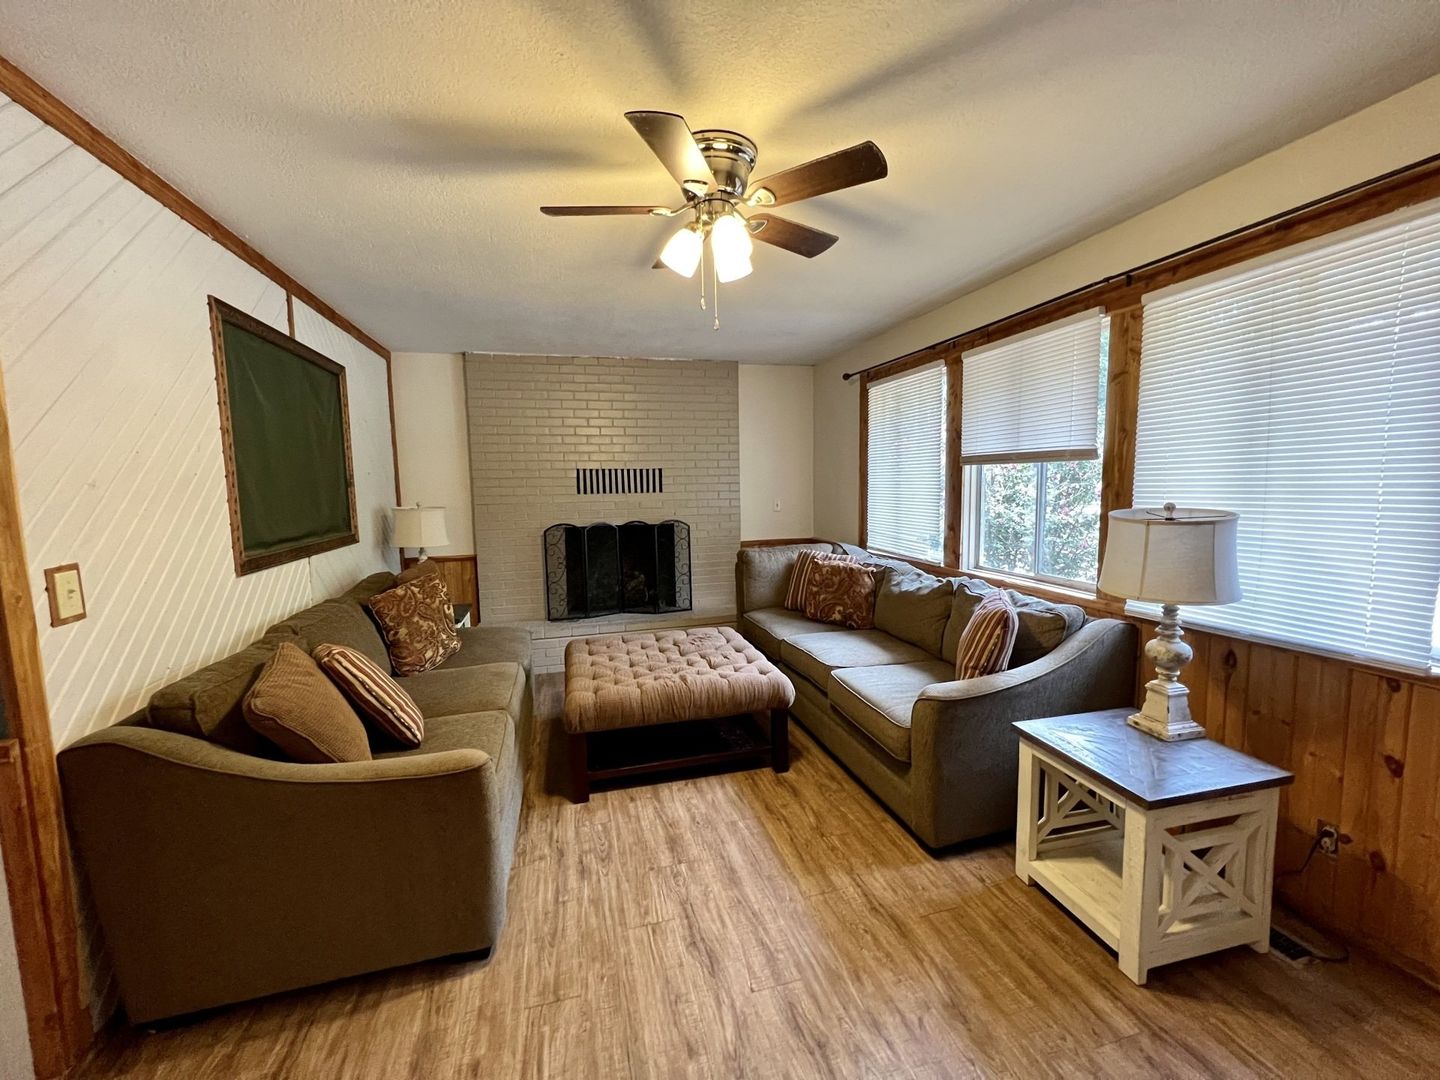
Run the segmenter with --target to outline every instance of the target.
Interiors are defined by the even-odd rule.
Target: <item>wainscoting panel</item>
[[[1191,692],[1192,713],[1211,738],[1296,772],[1295,784],[1282,790],[1276,860],[1278,894],[1319,926],[1370,946],[1434,984],[1440,984],[1440,716],[1440,684],[1422,677],[1408,678],[1356,663],[1187,629],[1195,656],[1183,677]],[[1343,839],[1337,858],[1316,853],[1301,873],[1319,819],[1338,825]],[[1153,635],[1154,623],[1141,623],[1141,645]],[[1141,655],[1141,680],[1150,674]]]

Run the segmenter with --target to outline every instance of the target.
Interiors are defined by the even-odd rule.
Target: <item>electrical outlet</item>
[[[1318,851],[1322,854],[1332,858],[1338,857],[1338,852],[1341,840],[1338,826],[1320,819],[1317,823],[1316,837],[1318,844]]]

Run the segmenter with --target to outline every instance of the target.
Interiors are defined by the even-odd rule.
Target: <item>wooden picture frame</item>
[[[78,563],[71,563],[47,568],[43,571],[45,580],[51,628],[58,627],[86,619],[87,611],[82,580]],[[58,594],[59,576],[74,573],[76,587],[79,593],[80,610],[70,615],[63,616],[60,609]]]
[[[234,563],[237,577],[359,543],[346,373],[343,366],[270,325],[210,295],[208,301],[214,351],[217,393]],[[246,544],[239,478],[229,372],[226,356],[225,333],[226,326],[248,333],[302,362],[312,364],[335,377],[338,388],[340,423],[349,527],[338,533],[300,541],[283,547],[257,550]]]

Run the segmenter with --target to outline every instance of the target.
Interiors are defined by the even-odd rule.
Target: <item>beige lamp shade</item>
[[[443,546],[449,543],[447,533],[444,507],[417,506],[399,507],[393,509],[394,518],[392,540],[392,545],[398,548],[423,548]]]
[[[1162,508],[1139,508],[1111,511],[1098,587],[1103,592],[1130,599],[1168,604],[1227,604],[1241,599],[1236,553],[1237,515],[1224,510],[1166,507]]]

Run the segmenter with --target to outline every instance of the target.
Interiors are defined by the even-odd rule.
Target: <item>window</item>
[[[1185,609],[1189,623],[1424,668],[1434,660],[1440,565],[1440,213],[1432,202],[1146,297],[1137,437],[1136,504],[1153,506],[1167,501],[1236,511],[1242,599],[1233,605]]]
[[[944,558],[945,456],[945,367],[941,361],[902,374],[870,383],[867,388],[867,424],[866,543],[871,549],[938,563]]]
[[[961,459],[966,461],[966,564],[968,568],[1024,576],[1071,586],[1092,586],[1098,573],[1102,462],[1099,449],[1103,441],[1109,325],[1098,310],[965,355]]]

